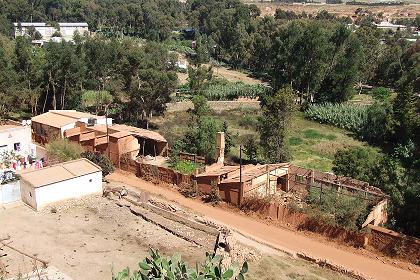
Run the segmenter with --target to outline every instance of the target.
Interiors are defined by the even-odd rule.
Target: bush
[[[337,104],[327,103],[322,105],[316,104],[309,105],[308,109],[305,112],[305,117],[312,120],[322,123],[333,125],[353,132],[358,133],[365,123],[367,119],[367,109],[370,107],[364,106],[355,105],[340,103],[342,104]]]
[[[378,100],[379,101],[384,101],[389,100],[389,99],[391,95],[391,91],[388,89],[383,87],[379,87],[371,90],[371,92],[370,92],[374,99]]]
[[[98,152],[88,151],[81,153],[81,156],[91,161],[96,164],[102,168],[102,174],[104,177],[114,171],[114,169],[112,161],[105,155]]]
[[[179,190],[181,194],[188,198],[194,198],[202,195],[197,185],[197,181],[195,180],[193,180],[191,184],[184,184],[180,186],[180,190]]]
[[[181,160],[177,162],[177,163],[173,168],[178,171],[184,174],[193,174],[198,167],[199,166],[195,163],[190,161],[182,160]]]
[[[258,123],[258,119],[256,118],[255,114],[245,113],[242,118],[238,121],[239,126],[246,128],[251,128],[256,127],[257,123]]]
[[[198,262],[194,268],[189,267],[189,265],[178,256],[166,257],[161,256],[157,250],[150,249],[150,257],[146,257],[143,261],[139,263],[139,270],[132,273],[130,272],[129,268],[127,268],[112,277],[113,280],[141,280],[154,279],[177,280],[181,279],[190,280],[206,279],[221,280],[226,280],[233,279],[242,280],[246,279],[244,275],[248,272],[248,266],[247,262],[243,263],[241,270],[236,278],[232,277],[235,273],[234,269],[230,267],[226,269],[223,268],[222,263],[222,258],[219,256],[212,256],[207,253],[205,262],[199,265]]]
[[[203,199],[206,203],[211,203],[212,205],[216,205],[220,203],[221,201],[221,199],[219,189],[216,182],[212,180],[211,184],[212,188],[211,189],[210,194],[206,195]]]
[[[76,143],[70,141],[66,139],[56,139],[47,144],[46,145],[46,151],[47,157],[50,163],[57,163],[64,162],[81,158],[81,154],[84,150],[82,146]]]
[[[337,151],[334,157],[333,164],[334,165],[332,169],[335,174],[345,176],[364,181],[370,182],[370,179],[372,168],[378,165],[382,157],[375,149],[368,147],[352,147],[350,148],[344,149]]]
[[[319,188],[313,187],[310,190],[308,201],[309,205],[308,214],[314,218],[335,226],[339,226],[351,230],[358,230],[364,221],[368,213],[368,203],[356,194],[351,194],[344,191],[339,193],[334,190],[321,191]]]

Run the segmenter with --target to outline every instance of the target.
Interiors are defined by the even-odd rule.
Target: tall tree
[[[285,162],[291,159],[291,156],[288,150],[286,138],[287,134],[287,130],[290,125],[291,119],[293,114],[296,109],[295,100],[295,96],[292,89],[289,87],[279,89],[273,96],[266,97],[262,106],[262,114],[259,119],[258,129],[260,136],[260,145],[262,149],[263,155],[267,161],[275,163],[281,162]]]

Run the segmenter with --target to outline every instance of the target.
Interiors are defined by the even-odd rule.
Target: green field
[[[314,169],[321,171],[331,171],[333,158],[336,151],[342,148],[353,146],[362,146],[367,144],[354,139],[350,133],[342,129],[308,120],[304,118],[302,113],[296,113],[293,119],[289,132],[288,141],[293,157],[292,163],[304,167]],[[228,123],[229,129],[235,136],[235,142],[236,146],[231,150],[230,156],[239,157],[239,145],[245,143],[245,139],[250,135],[254,135],[258,140],[258,135],[256,131],[257,119],[260,110],[240,109],[235,109],[213,114],[217,119]],[[167,113],[163,116],[153,118],[151,122],[159,132],[163,134],[170,144],[174,143],[177,139],[182,138],[189,122],[189,116],[187,112],[178,112],[174,113]]]

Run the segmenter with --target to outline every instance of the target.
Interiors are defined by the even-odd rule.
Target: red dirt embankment
[[[130,185],[157,195],[161,195],[167,199],[174,201],[183,206],[187,207],[211,220],[229,227],[256,240],[285,251],[300,252],[311,256],[318,259],[324,259],[336,265],[341,266],[372,278],[384,280],[405,279],[420,279],[420,274],[401,269],[374,259],[325,244],[302,234],[274,226],[268,225],[245,216],[238,214],[229,212],[219,208],[186,198],[174,190],[158,186],[138,178],[134,175],[126,172],[118,171],[108,176],[109,179],[121,182]]]

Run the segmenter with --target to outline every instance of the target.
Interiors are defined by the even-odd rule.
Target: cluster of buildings
[[[102,172],[100,167],[85,159],[62,163],[49,166],[44,146],[53,140],[62,138],[79,144],[87,151],[92,151],[107,154],[117,167],[123,159],[134,160],[139,156],[167,157],[168,151],[168,144],[164,137],[156,132],[127,125],[113,124],[113,119],[73,110],[52,110],[46,113],[33,117],[30,121],[16,122],[7,120],[0,123],[0,205],[5,205],[18,201],[22,201],[37,210],[49,203],[60,200],[79,197],[88,194],[102,192]],[[14,181],[11,175],[19,174]]]
[[[58,23],[54,26],[50,24],[43,22],[20,22],[18,23],[14,23],[13,28],[13,37],[15,38],[21,36],[32,36],[34,37],[32,41],[33,45],[39,45],[41,46],[51,41],[56,42],[61,42],[62,40],[69,41],[73,41],[74,34],[84,35],[89,34],[89,30],[87,22],[65,23]],[[30,33],[37,33],[40,38],[36,38],[35,34]]]

